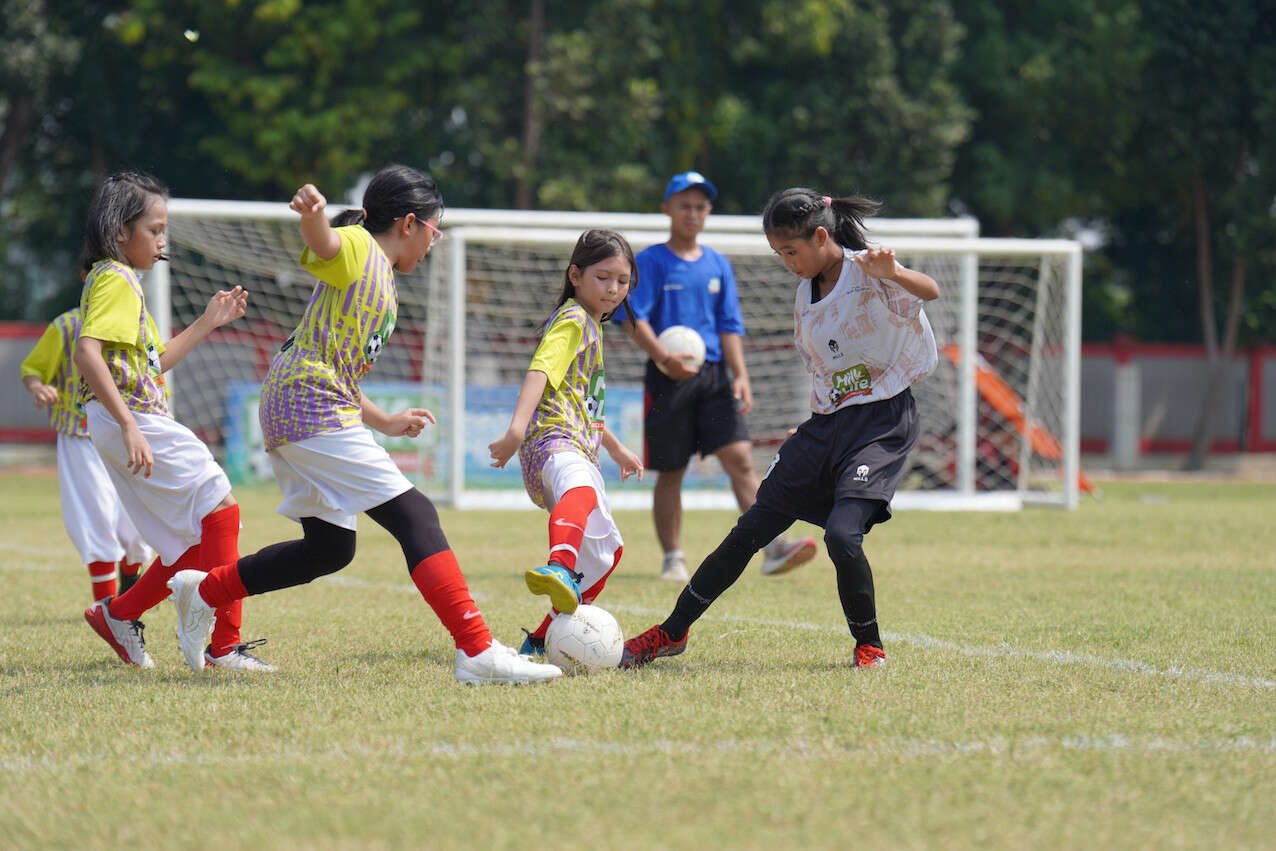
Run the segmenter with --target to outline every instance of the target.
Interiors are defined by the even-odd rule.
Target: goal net
[[[940,284],[942,297],[926,306],[941,352],[937,371],[914,387],[923,431],[895,504],[900,507],[1014,509],[1028,501],[1076,505],[1078,470],[1080,247],[1070,241],[979,239],[971,220],[879,220],[871,220],[870,239],[895,249],[902,262],[932,275]],[[667,217],[646,214],[448,210],[445,239],[415,273],[398,277],[399,311],[394,337],[363,384],[365,394],[388,410],[421,405],[434,412],[440,423],[415,440],[377,436],[404,470],[432,497],[463,507],[529,506],[514,457],[503,471],[490,468],[486,445],[504,432],[541,327],[560,293],[565,265],[581,229],[603,225],[622,231],[636,251],[667,238]],[[174,370],[175,415],[221,452],[228,471],[238,484],[270,478],[256,416],[261,381],[277,347],[294,329],[315,282],[296,264],[303,246],[294,215],[282,204],[172,200],[169,205],[169,262],[147,275],[148,301],[164,335],[195,320],[214,291],[240,285],[251,293],[247,317],[214,333]],[[793,278],[770,251],[755,216],[714,216],[702,240],[729,257],[735,268],[747,333],[744,347],[756,404],[748,419],[758,470],[764,470],[788,431],[809,416],[810,380],[792,346]],[[605,329],[609,427],[636,452],[642,447],[642,385],[645,357],[617,324]],[[713,459],[692,459],[683,502],[688,507],[735,507],[725,477]],[[615,507],[649,505],[651,482],[619,484],[617,472],[603,453],[604,472]]]

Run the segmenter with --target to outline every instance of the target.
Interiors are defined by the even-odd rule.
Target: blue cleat
[[[525,574],[525,580],[528,587],[534,594],[549,596],[552,605],[557,611],[568,614],[573,613],[581,602],[579,581],[573,573],[560,565],[550,564],[545,566],[529,569]]]
[[[535,637],[528,631],[524,628],[525,638],[519,650],[520,655],[531,656],[544,656],[546,652],[545,645],[545,639]]]

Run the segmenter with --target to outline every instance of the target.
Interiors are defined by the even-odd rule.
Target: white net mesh
[[[440,417],[440,428],[428,430],[419,441],[385,441],[398,461],[434,496],[454,492],[449,390],[453,336],[449,292],[463,290],[465,413],[461,464],[465,489],[522,489],[519,476],[487,467],[486,445],[503,432],[541,327],[561,291],[564,269],[579,229],[458,227],[414,274],[399,277],[399,314],[394,338],[365,381],[365,392],[377,402],[399,408],[423,403]],[[276,348],[291,332],[309,298],[313,282],[296,264],[302,245],[295,218],[280,211],[261,216],[260,205],[247,205],[243,216],[187,213],[174,203],[169,223],[171,322],[175,332],[197,318],[213,291],[241,284],[251,293],[248,317],[217,332],[175,369],[176,416],[225,454],[227,469],[238,482],[269,476],[255,428],[257,389]],[[1057,493],[1062,483],[1065,404],[1067,255],[1058,251],[997,256],[975,247],[978,274],[977,343],[979,357],[974,486],[983,491],[1034,489]],[[756,403],[748,421],[761,471],[789,429],[809,416],[810,382],[791,344],[794,281],[759,235],[706,235],[704,241],[725,253],[735,267],[747,331],[745,351]],[[958,483],[959,355],[962,252],[930,249],[912,237],[900,261],[933,276],[944,296],[926,306],[942,353],[937,371],[914,388],[924,426],[903,490],[953,489]],[[618,325],[606,328],[609,425],[634,450],[641,446],[641,387],[645,357]],[[695,462],[687,477],[690,487],[722,487],[725,482],[712,459]],[[662,231],[625,230],[636,251],[665,237]],[[464,268],[464,287],[450,279],[453,268]],[[880,236],[886,246],[899,236]]]

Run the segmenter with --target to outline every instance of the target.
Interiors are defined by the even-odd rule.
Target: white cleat
[[[215,619],[214,609],[203,600],[198,591],[199,584],[207,574],[201,571],[187,569],[178,571],[167,583],[172,592],[172,598],[177,610],[177,637],[187,664],[192,670],[199,671],[205,668],[204,650],[210,639]]]
[[[494,639],[487,649],[472,657],[458,648],[455,666],[455,678],[459,683],[515,683],[519,684],[552,680],[562,675],[561,669],[554,665],[536,662]]]
[[[765,557],[761,570],[762,575],[780,575],[809,562],[818,551],[818,544],[814,538],[809,536],[794,541],[790,541],[782,537],[777,538],[764,549]]]
[[[207,666],[240,671],[263,672],[273,672],[277,670],[276,666],[266,663],[248,651],[265,643],[267,639],[259,639],[252,641],[233,645],[228,652],[220,656],[213,656],[211,646],[205,648],[204,659]]]
[[[98,635],[104,639],[125,663],[143,668],[155,668],[155,663],[146,649],[143,635],[144,625],[139,620],[129,621],[116,619],[110,615],[108,605],[113,597],[108,597],[85,610],[85,619]]]
[[[684,583],[689,580],[689,575],[687,565],[684,557],[680,555],[674,555],[665,557],[662,567],[660,578],[664,580],[675,581]]]

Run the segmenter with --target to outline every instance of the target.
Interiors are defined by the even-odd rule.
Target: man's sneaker
[[[661,579],[686,583],[689,579],[689,575],[687,565],[684,557],[681,554],[665,555],[660,576]]]
[[[762,575],[779,575],[794,569],[810,561],[816,554],[818,547],[815,538],[807,536],[793,542],[783,537],[779,537],[766,546],[764,551],[765,557],[761,570]]]
[[[172,592],[172,598],[177,610],[177,637],[187,664],[192,670],[199,671],[205,668],[204,649],[211,635],[215,619],[214,609],[203,600],[198,591],[199,584],[207,574],[201,571],[187,569],[179,571],[166,583]]]
[[[864,644],[859,645],[855,649],[855,658],[854,667],[861,668],[867,668],[883,666],[886,662],[886,655],[884,650],[872,645]]]
[[[538,656],[544,656],[546,652],[545,647],[545,638],[533,636],[531,632],[524,629],[525,638],[519,650],[520,655],[531,657]]]
[[[551,564],[527,570],[525,576],[527,587],[535,594],[549,596],[552,605],[557,611],[568,614],[573,613],[581,601],[579,581],[573,573],[561,565]]]
[[[554,665],[535,662],[493,639],[492,643],[487,649],[472,657],[458,648],[454,672],[456,680],[463,683],[523,683],[540,682],[555,679],[562,675],[561,669]]]
[[[154,668],[155,664],[145,647],[143,634],[144,624],[138,620],[128,621],[116,619],[110,615],[108,606],[113,597],[109,597],[95,603],[84,612],[85,619],[98,635],[106,641],[124,662],[141,668]]]
[[[273,672],[277,670],[276,666],[266,663],[248,651],[268,642],[265,638],[233,645],[228,652],[219,656],[213,656],[211,644],[204,649],[204,658],[206,665],[231,670],[262,672]]]
[[[618,667],[625,669],[642,666],[657,658],[678,655],[685,651],[689,633],[676,642],[666,633],[660,625],[656,625],[639,635],[625,642],[621,661]]]

